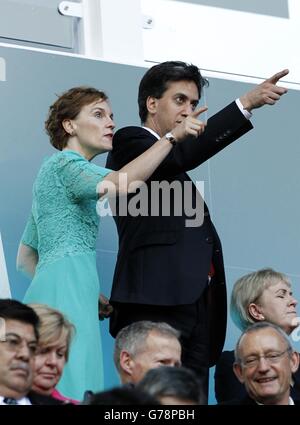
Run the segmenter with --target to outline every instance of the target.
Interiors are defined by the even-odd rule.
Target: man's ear
[[[156,98],[152,96],[148,96],[146,103],[147,109],[150,114],[155,114],[157,109],[157,98]]]
[[[131,356],[127,351],[123,350],[122,350],[120,354],[120,367],[122,371],[123,371],[130,376],[132,375],[133,367],[133,360]]]
[[[261,311],[261,310],[260,306],[254,303],[250,303],[248,307],[248,311],[249,313],[255,321],[261,321],[265,320],[265,318]]]
[[[70,119],[65,119],[62,121],[62,125],[64,129],[70,136],[74,136],[75,134],[75,130],[73,121]]]
[[[293,352],[292,353],[290,357],[291,366],[291,370],[293,374],[294,373],[298,370],[299,364],[299,353],[295,351]]]
[[[243,384],[244,384],[244,380],[243,376],[242,369],[241,365],[237,363],[234,363],[233,368],[233,370],[238,380]]]

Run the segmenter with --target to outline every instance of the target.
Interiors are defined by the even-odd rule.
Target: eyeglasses
[[[287,349],[281,352],[271,352],[265,355],[257,356],[251,356],[247,358],[238,360],[242,366],[246,368],[257,367],[261,359],[264,358],[265,360],[269,365],[278,363],[281,359],[286,353],[291,351],[291,348],[287,348]]]
[[[30,356],[34,356],[36,354],[37,346],[37,342],[33,341],[28,342],[26,339],[24,339],[17,335],[13,334],[7,334],[1,339],[0,343],[6,344],[8,350],[12,352],[19,352],[25,344],[28,349]]]

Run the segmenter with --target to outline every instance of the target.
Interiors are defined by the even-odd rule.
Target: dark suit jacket
[[[259,406],[254,400],[247,395],[246,394],[243,398],[231,400],[223,403],[220,403],[220,405],[244,405]],[[300,401],[295,399],[292,396],[295,405],[300,405]]]
[[[32,405],[61,405],[65,404],[64,402],[56,399],[52,397],[39,394],[33,391],[30,391],[28,395],[28,397]]]
[[[224,351],[221,355],[216,365],[215,374],[215,394],[216,400],[220,403],[226,402],[231,400],[243,398],[247,395],[244,385],[239,382],[233,371],[234,355],[234,351]],[[291,397],[295,400],[300,400],[300,370],[299,368],[293,376],[293,386],[291,386]]]
[[[207,278],[212,262],[215,270],[215,276],[209,290],[208,297],[210,321],[210,329],[213,336],[211,359],[212,365],[220,354],[223,346],[226,327],[226,293],[224,267],[220,240],[210,218],[208,209],[205,204],[204,223],[199,227],[185,227],[186,214],[175,216],[174,201],[171,205],[171,216],[119,216],[115,217],[119,238],[119,249],[110,302],[134,303],[156,305],[176,305],[193,303],[200,297],[207,286]],[[227,146],[252,128],[251,124],[239,110],[235,101],[208,120],[205,132],[198,139],[190,137],[182,143],[176,145],[147,182],[149,188],[152,181],[178,181],[181,186],[191,181],[186,172],[198,166]],[[152,146],[158,140],[146,130],[140,127],[126,127],[116,133],[113,140],[113,150],[108,156],[106,167],[118,170]],[[196,188],[193,184],[193,202],[195,202]]]

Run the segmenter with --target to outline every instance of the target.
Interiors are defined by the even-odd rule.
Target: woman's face
[[[46,395],[50,395],[57,384],[62,374],[64,366],[66,361],[67,343],[66,335],[63,334],[60,339],[55,341],[54,343],[39,347],[36,354],[35,359],[34,376],[32,389],[37,392]]]
[[[88,159],[90,159],[96,155],[112,150],[112,145],[113,131],[115,127],[113,120],[113,115],[108,101],[98,100],[83,107],[80,112],[74,120],[70,120],[72,129],[70,134],[75,134],[69,140],[67,147],[70,148],[76,148]]]
[[[265,320],[280,326],[289,335],[298,325],[296,307],[298,301],[293,297],[292,288],[283,281],[281,281],[273,285],[272,285],[265,289],[261,296],[255,304],[258,310],[261,314],[260,320]]]

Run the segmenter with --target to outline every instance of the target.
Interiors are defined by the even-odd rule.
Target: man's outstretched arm
[[[277,86],[278,81],[289,73],[288,68],[282,71],[275,74],[248,92],[244,95],[239,98],[244,108],[249,112],[255,108],[259,108],[265,105],[273,105],[279,100],[281,96],[287,92],[287,88]]]

